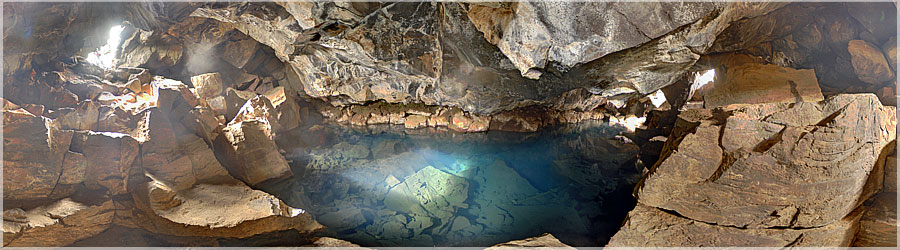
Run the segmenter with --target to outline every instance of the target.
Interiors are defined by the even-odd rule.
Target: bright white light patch
[[[120,25],[116,25],[111,28],[109,34],[108,38],[107,43],[96,51],[90,53],[85,59],[90,63],[99,66],[105,69],[112,69],[115,65],[115,59],[117,55],[117,48],[121,40],[121,32],[125,29]]]
[[[666,102],[666,98],[664,94],[661,90],[658,90],[652,94],[648,96],[652,104],[657,108],[659,108],[662,104]]]
[[[696,88],[698,89],[703,86],[714,81],[715,73],[715,69],[710,69],[696,76],[692,85],[697,87]]]

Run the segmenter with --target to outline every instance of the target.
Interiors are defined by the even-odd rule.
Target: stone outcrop
[[[60,130],[57,122],[40,115],[35,115],[24,109],[8,110],[5,107],[2,113],[3,117],[4,152],[3,157],[4,174],[3,186],[4,200],[35,199],[50,198],[64,169],[64,159],[68,154],[73,135],[72,131]]]
[[[859,221],[862,214],[861,208],[832,224],[826,226],[807,229],[778,229],[726,227],[697,221],[678,216],[654,207],[639,204],[629,214],[622,229],[611,239],[607,247],[744,247],[748,246],[769,247],[832,247],[849,246],[859,226]]]
[[[847,49],[851,56],[851,61],[857,76],[864,82],[871,84],[879,84],[894,78],[894,74],[883,54],[881,49],[862,40],[850,40]]]
[[[742,105],[732,106],[711,113],[703,110],[691,110],[680,115],[681,132],[674,132],[668,141],[660,160],[650,171],[636,190],[636,195],[642,204],[674,211],[690,219],[726,226],[757,228],[778,227],[818,227],[832,223],[844,217],[875,192],[880,184],[867,183],[883,147],[895,139],[896,113],[893,107],[883,107],[873,95],[839,95],[818,103]]]
[[[96,235],[110,227],[113,223],[115,207],[112,201],[107,201],[94,205],[80,203],[67,198],[25,211],[17,208],[3,211],[3,237],[4,247],[38,247],[63,246],[71,244],[76,241]]]
[[[853,245],[855,247],[897,247],[897,192],[884,192],[872,198],[860,220],[860,228]]]
[[[723,75],[723,79],[717,79],[710,90],[703,95],[704,105],[707,109],[734,104],[788,103],[807,102],[816,102],[824,99],[818,85],[814,70],[800,70],[767,64],[744,63],[739,65],[731,64]]]
[[[222,129],[223,133],[215,139],[214,143],[218,157],[223,159],[225,167],[237,178],[252,186],[256,185],[268,180],[289,177],[292,173],[284,156],[280,154],[274,140],[274,129],[270,122],[274,120],[275,111],[268,99],[264,97],[255,97],[247,101],[234,119]]]

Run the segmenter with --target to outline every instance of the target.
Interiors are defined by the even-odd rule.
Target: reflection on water
[[[324,234],[367,246],[486,246],[550,232],[565,243],[577,246],[602,246],[611,237],[635,202],[629,193],[640,176],[634,165],[638,147],[613,137],[621,130],[598,124],[584,124],[532,133],[493,132],[476,134],[462,134],[432,130],[402,131],[388,126],[362,131],[348,128],[319,126],[297,129],[278,138],[278,142],[286,151],[295,175],[293,179],[271,184],[264,189],[278,196],[290,205],[306,209],[328,228]]]

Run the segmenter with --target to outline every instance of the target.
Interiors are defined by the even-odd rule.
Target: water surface
[[[539,235],[548,231],[565,243],[575,246],[603,246],[619,227],[625,215],[636,204],[630,192],[641,175],[635,166],[638,147],[614,136],[622,130],[599,123],[587,123],[544,130],[536,133],[496,132],[465,134],[430,129],[409,131],[393,126],[382,126],[374,128],[352,128],[328,125],[301,128],[279,135],[277,142],[286,152],[295,177],[263,188],[281,198],[289,205],[306,209],[322,224],[328,227],[323,234],[367,246],[484,246]]]

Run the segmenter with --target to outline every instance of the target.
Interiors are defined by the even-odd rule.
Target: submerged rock
[[[757,228],[779,227],[798,228],[817,227],[837,223],[876,191],[880,183],[869,180],[883,147],[895,138],[896,117],[894,107],[883,107],[875,96],[870,94],[839,95],[817,103],[743,105],[729,107],[709,113],[705,110],[687,110],[680,115],[679,126],[668,140],[661,158],[640,183],[635,192],[641,204],[674,211],[690,219],[726,226]]]
[[[467,206],[463,203],[467,198],[468,192],[468,182],[463,178],[446,173],[431,166],[428,166],[405,178],[403,182],[390,189],[385,198],[384,203],[387,208],[392,210],[399,211],[411,214],[422,215],[438,218],[445,222],[449,222],[456,208]]]

